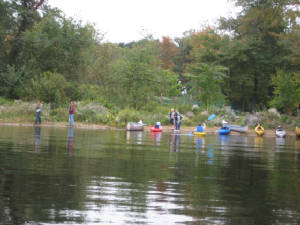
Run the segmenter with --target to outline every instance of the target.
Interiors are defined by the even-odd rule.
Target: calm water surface
[[[293,137],[284,139],[261,137],[207,135],[205,138],[197,138],[189,135],[153,134],[146,132],[107,131],[102,130],[96,131],[64,128],[0,127],[0,224],[160,224],[164,225],[171,224],[270,225],[279,224],[292,225],[299,224],[300,205],[299,168],[300,141]]]

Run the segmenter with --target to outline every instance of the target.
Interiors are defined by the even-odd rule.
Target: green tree
[[[39,99],[44,102],[53,104],[52,105],[52,106],[56,106],[60,104],[66,103],[69,99],[67,95],[67,89],[69,85],[64,76],[58,73],[47,72],[43,72],[40,76],[33,79],[32,79],[30,84],[27,88],[27,92],[30,97],[31,95],[31,98]]]
[[[292,112],[295,112],[300,102],[300,96],[299,98],[300,88],[300,84],[299,75],[294,73],[287,73],[283,71],[278,71],[272,78],[272,85],[274,85],[274,96],[270,103],[271,106],[275,107],[283,112],[290,114],[292,114]]]
[[[220,63],[230,69],[229,78],[226,83],[225,92],[231,102],[239,108],[251,110],[257,108],[264,108],[268,103],[272,95],[271,74],[275,74],[278,67],[287,70],[296,66],[291,67],[292,59],[295,59],[294,54],[289,46],[290,41],[283,41],[283,37],[287,38],[286,34],[294,26],[299,15],[299,10],[297,6],[300,2],[285,0],[235,0],[236,5],[241,7],[241,11],[236,18],[231,18],[227,19],[221,18],[219,29],[229,31],[231,35],[231,42],[223,51]]]
[[[203,63],[199,63],[195,65],[189,67],[190,74],[186,74],[185,76],[190,79],[191,91],[194,95],[198,96],[198,99],[204,103],[207,108],[211,105],[219,102],[224,96],[221,89],[221,85],[226,77],[227,77],[226,72],[228,69],[225,67],[217,65],[211,65]]]

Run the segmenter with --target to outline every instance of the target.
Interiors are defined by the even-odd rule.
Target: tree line
[[[284,113],[294,113],[299,104],[300,83],[299,78],[300,64],[299,2],[295,0],[234,0],[235,4],[242,9],[235,18],[220,18],[217,27],[209,27],[185,32],[182,37],[172,39],[164,36],[160,41],[150,35],[140,40],[129,43],[111,43],[103,42],[103,35],[96,30],[94,26],[66,17],[63,12],[56,8],[50,7],[45,0],[0,0],[0,95],[6,98],[30,100],[37,99],[56,105],[62,104],[70,100],[85,100],[96,101],[112,107],[144,109],[159,96],[173,97],[180,95],[182,86],[187,87],[189,95],[206,106],[219,103],[231,105],[233,108],[245,111],[275,107]]]

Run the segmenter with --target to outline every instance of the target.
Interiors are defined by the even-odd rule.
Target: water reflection
[[[264,138],[260,136],[255,136],[254,139],[254,146],[257,148],[262,148],[264,144]]]
[[[131,143],[134,144],[138,144],[138,145],[142,144],[143,134],[143,132],[141,131],[126,131],[126,138],[127,144]]]
[[[32,224],[171,224],[220,224],[224,225],[235,224],[281,224],[290,225],[299,223],[300,188],[299,163],[299,142],[293,138],[286,139],[281,151],[275,153],[276,157],[270,157],[270,152],[274,152],[275,138],[263,137],[264,145],[262,151],[252,151],[254,145],[261,145],[260,140],[253,137],[225,136],[220,137],[213,135],[190,139],[190,136],[169,134],[165,133],[161,136],[151,136],[149,132],[128,134],[122,131],[90,131],[78,129],[50,129],[43,126],[43,132],[35,130],[37,147],[41,137],[42,154],[32,154],[33,142],[33,128],[4,128],[0,127],[0,224],[23,224],[28,220]],[[73,156],[71,161],[66,151],[66,147]],[[74,138],[76,138],[76,150],[73,155]],[[124,148],[129,143],[140,143],[141,145],[134,144]],[[154,152],[153,143],[159,143]],[[223,146],[228,150],[222,151]],[[199,160],[194,163],[198,155]]]
[[[170,134],[169,150],[171,152],[179,152],[180,150],[180,134]]]
[[[207,151],[207,160],[208,158],[207,163],[208,165],[212,165],[214,162],[214,149],[212,148],[208,148]]]
[[[41,127],[39,126],[35,126],[35,143],[34,150],[35,152],[39,152],[40,142],[40,137]]]
[[[285,147],[284,144],[285,146],[285,138],[281,137],[276,137],[275,139],[276,147],[277,149],[281,149]]]
[[[221,149],[226,150],[224,149],[229,149],[230,136],[228,135],[218,135],[218,140],[221,146]]]
[[[67,149],[70,156],[73,156],[73,152],[74,138],[74,127],[72,126],[73,127],[69,127],[68,132],[68,138]]]
[[[150,136],[154,141],[154,144],[158,146],[160,145],[162,134],[161,132],[152,132],[151,131]]]

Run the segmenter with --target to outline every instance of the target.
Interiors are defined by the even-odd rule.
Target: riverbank
[[[112,126],[103,125],[95,124],[80,123],[76,122],[74,126],[75,129],[80,129],[101,130],[126,130],[126,128],[120,128]],[[69,126],[67,122],[47,122],[37,126],[43,127],[64,128],[70,127]],[[38,125],[31,123],[8,122],[0,122],[0,126],[11,126],[30,127],[34,127]],[[238,135],[257,136],[253,129],[247,129],[249,130],[245,133],[231,132],[230,135]],[[217,134],[218,132],[219,127],[206,127],[205,133],[209,134]],[[194,131],[195,131],[195,127],[189,126],[185,126],[181,128],[181,133],[190,133]],[[271,129],[266,129],[265,132],[264,136],[269,137],[275,137],[275,131]],[[169,133],[173,132],[172,127],[173,126],[163,126],[163,132],[165,132]],[[290,130],[286,130],[287,134],[287,136],[295,136],[295,131]],[[150,131],[146,125],[144,128],[145,133],[146,132],[150,132]]]

